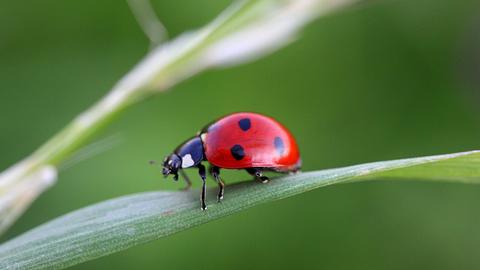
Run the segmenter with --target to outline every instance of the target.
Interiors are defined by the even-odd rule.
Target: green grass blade
[[[67,267],[166,236],[243,210],[260,204],[284,198],[320,187],[333,184],[376,179],[412,179],[474,183],[480,183],[480,151],[468,152],[371,163],[341,168],[315,171],[277,178],[266,184],[261,184],[250,181],[228,186],[226,190],[226,198],[222,204],[215,203],[216,190],[210,190],[208,199],[209,209],[203,213],[199,208],[198,190],[186,192],[150,192],[126,196],[106,201],[75,211],[36,228],[0,246],[0,269],[58,269]]]

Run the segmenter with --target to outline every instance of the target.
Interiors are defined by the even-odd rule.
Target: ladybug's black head
[[[182,164],[182,160],[177,154],[173,153],[172,154],[168,156],[164,159],[162,172],[165,177],[166,177],[170,174],[171,174],[175,175],[173,177],[175,181],[178,180],[178,170],[181,168]]]

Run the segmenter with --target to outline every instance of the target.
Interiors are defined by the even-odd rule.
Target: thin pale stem
[[[166,29],[157,16],[150,1],[148,0],[127,0],[131,10],[137,21],[142,30],[150,41],[151,48],[153,48],[161,44],[167,37],[167,31]]]

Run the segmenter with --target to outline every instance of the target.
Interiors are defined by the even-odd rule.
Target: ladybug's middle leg
[[[202,190],[200,199],[201,201],[201,206],[202,210],[206,210],[207,208],[205,200],[206,196],[206,170],[204,165],[200,164],[198,164],[199,174],[201,176],[202,180]]]
[[[219,188],[219,192],[217,196],[217,199],[219,203],[223,198],[224,196],[224,188],[225,184],[224,183],[220,177],[220,168],[216,166],[211,166],[210,168],[210,172],[211,174],[218,184]]]
[[[256,177],[254,178],[256,179],[263,183],[267,183],[269,182],[269,178],[267,176],[263,175],[262,169],[260,168],[247,168],[246,171],[250,174]]]

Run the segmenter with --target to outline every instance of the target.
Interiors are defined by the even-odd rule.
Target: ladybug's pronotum
[[[284,173],[296,172],[300,169],[301,163],[299,151],[294,138],[288,130],[274,119],[257,113],[242,112],[228,115],[203,128],[197,135],[177,147],[174,152],[165,158],[162,172],[165,177],[172,173],[174,180],[178,180],[178,171],[187,168],[196,167],[203,182],[201,196],[201,209],[206,210],[205,196],[206,192],[206,170],[201,161],[207,161],[211,164],[210,173],[219,185],[218,202],[223,199],[224,191],[224,184],[219,175],[221,168],[230,169],[244,169],[257,179],[264,183],[268,182],[269,178],[263,175],[263,171],[267,170]],[[190,180],[183,174],[188,186],[192,185]]]

